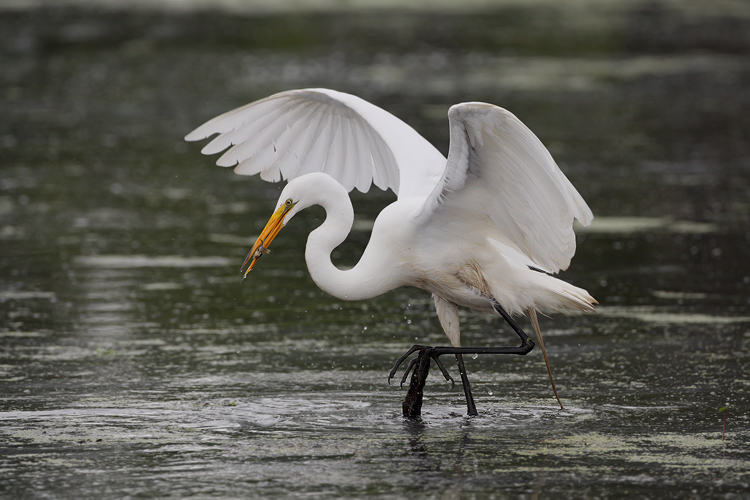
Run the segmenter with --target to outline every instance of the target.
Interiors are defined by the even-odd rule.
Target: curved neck
[[[326,210],[326,218],[323,224],[309,234],[306,247],[305,256],[310,275],[316,284],[324,291],[342,300],[359,300],[375,297],[395,287],[382,278],[382,267],[376,262],[377,257],[373,258],[373,252],[366,251],[356,266],[349,270],[343,271],[334,266],[331,260],[331,252],[344,241],[351,230],[354,218],[354,211],[347,192],[339,183],[331,179],[318,188],[307,205],[321,205]]]

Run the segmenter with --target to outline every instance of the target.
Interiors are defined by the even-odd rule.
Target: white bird
[[[219,134],[201,150],[206,155],[226,150],[216,163],[244,176],[258,174],[265,181],[287,180],[275,210],[241,268],[249,272],[285,224],[304,208],[319,204],[327,211],[324,223],[309,234],[305,255],[311,277],[322,290],[342,300],[363,300],[406,285],[432,292],[439,320],[452,346],[431,354],[447,377],[437,357],[448,352],[457,356],[470,414],[476,414],[460,354],[478,352],[526,354],[534,345],[510,317],[527,313],[545,351],[535,312],[593,311],[595,300],[584,290],[551,276],[567,268],[576,249],[573,220],[588,226],[594,216],[582,197],[563,174],[542,142],[512,113],[494,105],[477,102],[459,103],[449,109],[450,145],[447,159],[415,130],[395,116],[356,96],[326,89],[305,89],[282,92],[217,116],[184,137],[189,142]],[[357,265],[343,271],[332,265],[330,253],[347,238],[355,216],[348,192],[355,188],[366,193],[372,185],[396,192],[398,199],[382,210],[374,224],[370,241]],[[504,317],[523,340],[521,347],[461,348],[458,306]],[[414,346],[403,358],[424,346]]]

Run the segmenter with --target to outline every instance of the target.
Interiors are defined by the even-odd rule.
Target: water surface
[[[696,497],[745,498],[750,490],[750,303],[750,39],[750,18],[745,10],[691,9],[653,4],[604,8],[499,6],[478,12],[358,11],[267,14],[82,8],[72,7],[0,11],[0,345],[0,493],[7,498],[89,497],[530,498]],[[413,343],[445,343],[428,293],[404,288],[366,302],[342,302],[318,291],[305,271],[304,236],[320,222],[324,212],[314,208],[294,218],[250,279],[240,285],[238,267],[272,209],[281,188],[216,167],[182,136],[211,116],[277,91],[318,85],[356,93],[403,118],[444,152],[448,151],[447,108],[458,101],[483,100],[509,108],[537,133],[598,216],[591,227],[579,230],[579,251],[563,278],[587,289],[602,303],[596,315],[541,320],[565,411],[556,408],[539,350],[524,357],[467,359],[480,415],[466,418],[462,394],[433,373],[428,382],[422,420],[410,422],[399,415],[404,391],[385,382],[393,361]],[[354,264],[367,242],[373,218],[395,196],[374,191],[353,196],[357,218],[354,232],[333,256],[341,267]],[[466,346],[515,342],[509,328],[482,314],[461,311]],[[727,435],[722,442],[722,408],[728,404]]]

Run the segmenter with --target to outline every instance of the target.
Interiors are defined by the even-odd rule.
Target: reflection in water
[[[428,455],[423,440],[426,425],[420,416],[415,418],[405,418],[403,421],[403,426],[409,442],[411,454],[421,462],[427,462]],[[420,465],[415,469],[424,471],[430,469],[427,465]]]
[[[409,457],[410,473],[426,491],[431,491],[442,499],[460,498],[463,483],[472,479],[473,473],[465,474],[465,469],[471,466],[473,460],[467,460],[465,448],[469,440],[470,430],[467,426],[459,431],[458,437],[455,431],[451,431],[448,436],[440,435],[437,440],[429,436],[428,425],[420,418],[404,419],[404,429],[407,436],[410,449]],[[450,475],[450,481],[444,481],[439,477],[445,474]]]

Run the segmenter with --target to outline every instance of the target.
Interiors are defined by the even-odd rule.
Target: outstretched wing
[[[566,269],[575,251],[575,237],[572,225],[575,217],[584,225],[590,224],[593,214],[581,196],[557,166],[550,154],[538,138],[516,117],[505,109],[485,103],[463,103],[451,107],[449,114],[451,140],[447,166],[440,182],[428,199],[419,216],[422,220],[437,223],[456,218],[457,214],[463,214],[463,219],[493,225],[509,240],[501,243],[513,246],[542,270],[553,273]]]
[[[442,154],[412,128],[388,112],[355,96],[326,89],[305,89],[282,92],[230,111],[207,122],[185,137],[189,142],[220,134],[202,149],[203,154],[214,154],[229,148],[216,163],[221,166],[235,166],[235,172],[242,175],[260,174],[262,179],[273,182],[292,179],[311,172],[325,172],[338,181],[349,191],[355,188],[367,193],[372,183],[384,190],[390,188],[400,196],[427,196],[439,182],[445,168],[446,161]]]

